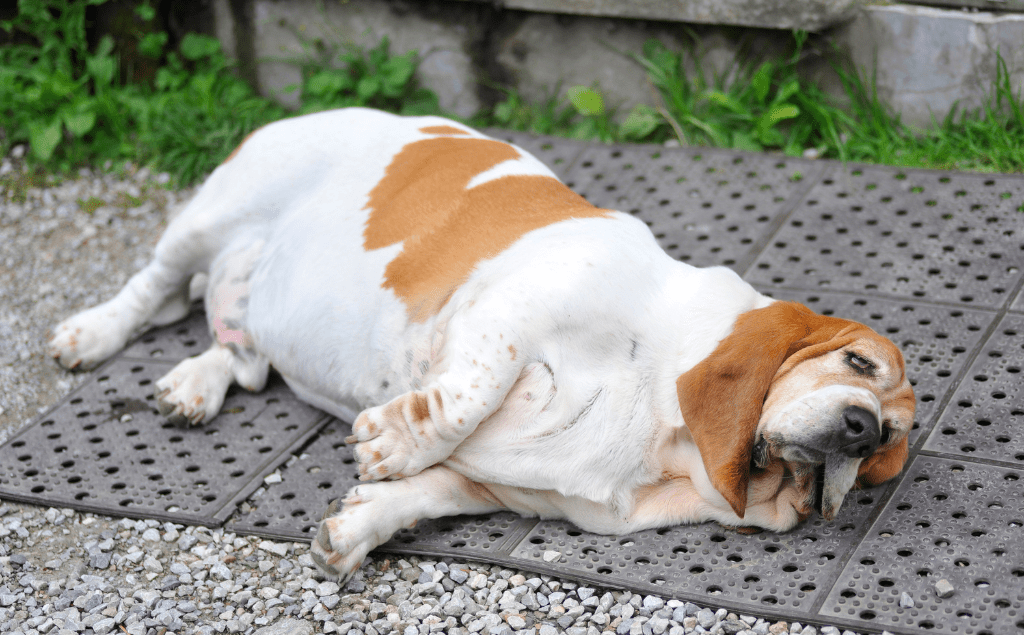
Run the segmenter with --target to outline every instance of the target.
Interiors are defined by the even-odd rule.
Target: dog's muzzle
[[[880,443],[881,433],[880,427],[877,419],[873,413],[859,406],[849,406],[842,413],[842,426],[839,433],[838,445],[840,452],[848,457],[864,459],[871,455],[878,447]]]

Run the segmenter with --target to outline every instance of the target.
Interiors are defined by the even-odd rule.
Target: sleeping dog
[[[728,268],[695,268],[666,256],[644,223],[624,213],[594,207],[560,183],[550,170],[524,150],[438,117],[405,118],[365,109],[346,109],[287,119],[254,132],[215,172],[160,239],[154,259],[111,300],[67,319],[54,330],[49,352],[68,368],[88,368],[117,352],[140,326],[176,321],[187,313],[189,280],[197,272],[208,272],[205,306],[214,341],[209,351],[183,361],[156,384],[162,413],[196,425],[216,416],[231,382],[258,392],[272,364],[302,399],[354,424],[351,440],[364,483],[329,505],[312,546],[313,560],[328,574],[347,579],[371,550],[417,519],[509,509],[525,515],[568,519],[585,530],[609,534],[711,520],[730,526],[786,531],[816,510],[831,520],[850,488],[880,483],[900,473],[916,405],[901,353],[892,343],[861,324],[816,314],[799,304],[772,300],[753,289]]]

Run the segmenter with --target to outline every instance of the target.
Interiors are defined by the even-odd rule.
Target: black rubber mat
[[[675,258],[688,263],[702,265],[721,264],[742,272],[800,198],[820,175],[824,164],[793,159],[712,149],[689,149],[661,150],[647,146],[596,146],[582,152],[564,176],[565,182],[595,205],[632,213],[647,223],[664,249]]]
[[[833,164],[823,179],[813,187],[746,276],[755,283],[879,294],[978,307],[1002,308],[1012,298],[1022,278],[1022,214],[1017,210],[1024,198],[1024,178],[864,166],[854,168]]]
[[[1017,462],[1024,468],[1024,316],[1010,314],[1001,320],[963,379],[924,447],[928,450],[947,454],[981,458],[1004,462]],[[1024,496],[1020,499],[1024,507]]]
[[[590,535],[566,523],[523,518],[510,514],[439,519],[400,532],[380,550],[481,560],[769,617],[873,632],[999,635],[1024,632],[1024,500],[1019,480],[1024,473],[1024,290],[1024,213],[1024,179],[1017,176],[979,175],[814,162],[729,151],[598,145],[512,133],[498,134],[535,154],[594,204],[615,207],[644,219],[670,254],[695,265],[729,265],[772,297],[801,301],[820,313],[860,320],[893,340],[904,353],[919,402],[909,463],[903,477],[875,489],[850,493],[835,521],[813,517],[787,534],[744,535],[711,523],[615,536]],[[233,531],[284,539],[308,539],[327,503],[356,483],[355,466],[344,440],[349,426],[298,403],[279,382],[260,394],[231,393],[225,414],[203,429],[166,428],[153,411],[150,384],[175,361],[205,349],[209,341],[201,315],[140,338],[75,393],[0,449],[0,495],[111,513],[210,523],[226,521]],[[952,586],[952,596],[938,597],[935,585],[944,579]],[[220,434],[229,442],[222,448],[209,442]],[[280,466],[280,478],[263,479]]]
[[[199,353],[209,344],[204,318],[200,313],[180,323],[148,333],[129,346],[124,353],[93,373],[93,377],[35,423],[0,448],[0,497],[109,514],[215,526],[224,522],[241,502],[260,485],[263,477],[284,461],[314,433],[326,417],[323,413],[299,401],[275,374],[263,392],[255,394],[232,387],[219,414],[209,425],[190,427],[168,423],[155,408],[154,383],[190,352]]]
[[[1002,635],[1024,632],[1024,509],[1021,504],[1024,463],[1018,469],[919,455],[907,471],[899,487],[868,534],[864,537],[821,609],[821,617],[860,621],[877,629],[906,632],[967,633]],[[951,597],[939,598],[935,586],[944,579],[953,587]],[[903,592],[912,598],[914,607],[899,607]]]

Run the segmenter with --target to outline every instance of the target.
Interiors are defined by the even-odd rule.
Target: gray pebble
[[[702,609],[696,615],[699,625],[705,629],[710,629],[717,621],[714,612],[709,609]]]
[[[100,552],[91,556],[89,566],[94,569],[105,569],[109,567],[111,562],[112,554],[105,552]],[[59,561],[57,561],[57,566],[51,567],[47,567],[56,569],[60,566]]]
[[[955,588],[947,579],[941,579],[935,583],[934,588],[936,595],[940,598],[947,598],[952,596],[955,592]]]

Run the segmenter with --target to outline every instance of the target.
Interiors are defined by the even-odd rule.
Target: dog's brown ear
[[[861,488],[875,486],[891,479],[901,472],[908,456],[909,446],[908,437],[904,439],[885,451],[877,452],[863,461],[860,466],[856,483],[856,487]]]
[[[839,333],[861,327],[849,321],[818,315],[798,303],[777,302],[764,308],[747,312],[739,316],[730,335],[721,340],[712,354],[677,379],[678,400],[685,424],[697,445],[712,484],[723,496],[741,519],[745,512],[754,438],[762,407],[772,382],[786,360],[799,351],[811,348],[827,349],[829,341]]]

